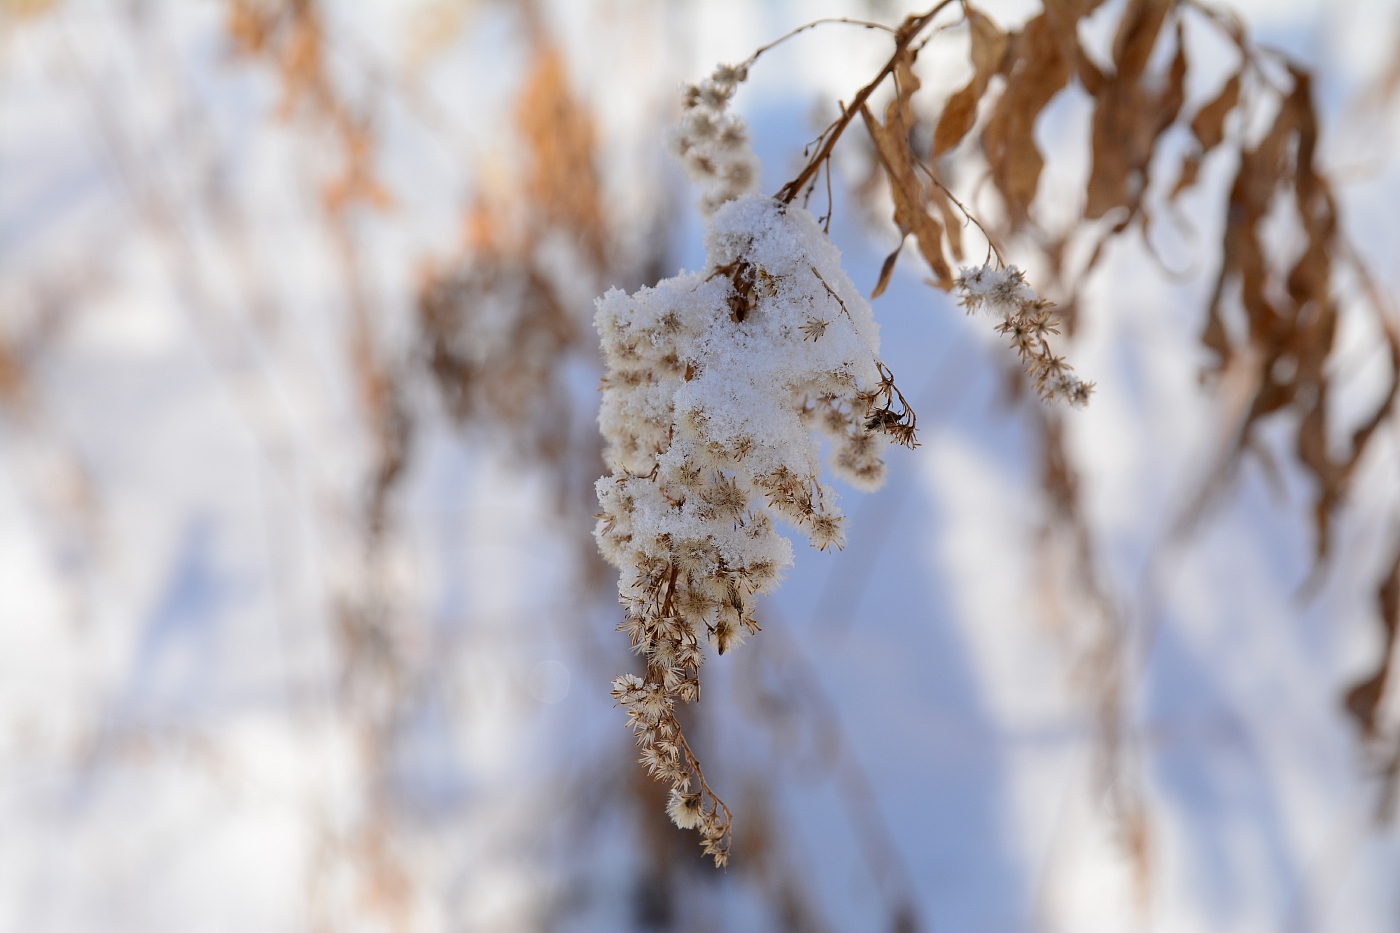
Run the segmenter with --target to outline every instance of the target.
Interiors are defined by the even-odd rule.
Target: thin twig
[[[1004,259],[991,234],[983,225],[921,159],[915,158],[914,162],[927,176],[931,182],[941,189],[951,202],[956,206],[966,219],[975,225],[983,235],[996,258],[999,266],[1005,267]]]
[[[829,128],[824,143],[798,176],[783,187],[774,197],[784,203],[791,203],[818,170],[822,162],[828,159],[835,144],[851,121],[879,85],[893,73],[903,54],[911,43],[944,9],[961,0],[944,0],[924,14],[909,17],[895,33],[896,47],[893,55],[872,81],[860,90],[843,113]]]
[[[870,29],[882,30],[894,34],[898,34],[896,30],[886,25],[876,22],[843,17],[828,17],[811,21],[760,47],[747,59],[743,62],[741,67],[748,67],[755,63],[760,56],[773,48],[806,31],[825,24],[847,24],[860,26]]]

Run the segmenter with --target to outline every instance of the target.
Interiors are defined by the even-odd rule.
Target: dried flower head
[[[670,793],[667,808],[667,813],[676,825],[683,829],[695,829],[700,823],[703,815],[701,795],[684,793],[678,789],[673,788]]]
[[[679,124],[673,129],[670,141],[672,150],[693,180],[702,187],[701,209],[708,217],[723,204],[753,191],[758,181],[758,161],[752,150],[744,121],[729,111],[729,105],[737,88],[747,77],[747,66],[719,65],[711,76],[698,84],[685,86],[682,95],[683,114]]]
[[[1095,383],[1082,381],[1063,358],[1053,355],[1047,336],[1059,333],[1052,303],[1038,297],[1033,289],[1026,283],[1024,273],[1015,266],[988,265],[962,269],[955,283],[960,295],[960,302],[969,314],[982,312],[1000,320],[996,327],[998,332],[1007,336],[1020,358],[1038,394],[1047,401],[1063,400],[1077,407],[1086,405]]]
[[[630,296],[614,289],[599,300],[596,318],[606,362],[600,418],[610,473],[596,484],[601,509],[595,533],[604,556],[620,570],[619,595],[626,614],[621,626],[646,662],[645,676],[625,675],[614,682],[614,697],[627,711],[647,769],[673,786],[669,812],[679,827],[700,829],[705,850],[723,864],[728,843],[729,812],[708,787],[674,717],[675,704],[698,698],[702,640],[709,638],[721,655],[758,630],[754,598],[774,588],[792,556],[790,542],[776,531],[775,514],[806,533],[818,548],[842,545],[842,520],[833,491],[824,481],[815,431],[831,440],[831,471],[862,490],[878,487],[884,476],[883,452],[891,440],[913,444],[913,416],[878,357],[877,328],[870,309],[840,267],[840,255],[807,210],[748,195],[719,208],[707,233],[708,271],[674,277]]]

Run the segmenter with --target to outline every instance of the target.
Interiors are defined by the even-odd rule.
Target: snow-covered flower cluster
[[[1000,321],[995,329],[1008,337],[1017,351],[1038,394],[1045,400],[1065,400],[1076,407],[1086,404],[1094,388],[1094,383],[1081,380],[1064,358],[1054,355],[1048,341],[1049,334],[1059,334],[1053,303],[1040,298],[1026,282],[1024,273],[1015,266],[988,265],[977,268],[962,268],[956,281],[961,303],[969,314],[984,312]]]
[[[842,270],[838,252],[807,210],[754,195],[723,205],[708,225],[706,271],[681,275],[630,296],[614,288],[599,300],[596,320],[606,361],[600,421],[610,473],[596,483],[601,510],[595,533],[603,555],[620,570],[619,593],[626,614],[621,627],[646,662],[645,676],[626,675],[615,680],[613,695],[627,711],[647,768],[674,788],[669,811],[677,825],[700,828],[706,852],[724,862],[729,812],[710,792],[675,720],[675,705],[698,699],[703,640],[710,639],[722,654],[759,628],[754,616],[755,595],[773,590],[791,558],[791,543],[775,529],[775,516],[801,529],[819,549],[842,545],[842,517],[825,482],[815,433],[829,438],[831,471],[859,489],[875,489],[885,478],[883,452],[891,440],[913,445],[913,417],[878,357],[877,328],[870,309]]]
[[[683,113],[680,123],[673,129],[670,140],[671,148],[690,176],[703,190],[700,207],[707,217],[723,204],[754,191],[759,179],[759,163],[752,150],[746,126],[741,118],[729,111],[729,105],[737,88],[747,77],[747,67],[720,65],[711,76],[698,84],[685,86],[682,98]]]

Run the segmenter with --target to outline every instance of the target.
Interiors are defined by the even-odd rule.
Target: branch
[[[790,204],[797,196],[805,184],[813,178],[823,162],[828,159],[835,144],[851,121],[879,85],[893,73],[898,63],[914,39],[946,8],[959,0],[943,0],[933,8],[924,14],[909,17],[895,33],[896,45],[893,55],[873,80],[858,92],[850,104],[824,134],[825,142],[796,178],[788,183],[775,195],[775,199]]]

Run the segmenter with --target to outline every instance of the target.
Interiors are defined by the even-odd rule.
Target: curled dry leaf
[[[934,131],[933,154],[935,158],[955,148],[975,124],[979,102],[987,89],[992,77],[1000,70],[1008,44],[1008,36],[987,16],[969,4],[966,11],[970,34],[970,57],[975,71],[969,83],[953,95],[945,106]]]
[[[1176,51],[1164,87],[1156,91],[1144,81],[1147,63],[1172,4],[1167,0],[1139,0],[1124,10],[1114,48],[1115,80],[1104,80],[1097,90],[1091,137],[1092,165],[1084,216],[1096,220],[1115,208],[1127,208],[1126,222],[1135,212],[1146,187],[1146,173],[1159,137],[1176,119],[1184,99],[1184,83],[1187,67],[1180,17],[1175,32]]]
[[[1397,550],[1390,572],[1378,589],[1376,599],[1383,635],[1380,663],[1372,674],[1354,683],[1345,694],[1345,707],[1357,722],[1365,739],[1374,741],[1379,735],[1379,724],[1377,720],[1380,704],[1390,677],[1394,647],[1400,622],[1400,550]]]
[[[1222,249],[1224,256],[1201,342],[1216,354],[1221,370],[1247,350],[1257,356],[1258,376],[1249,406],[1237,430],[1231,457],[1237,457],[1252,444],[1254,428],[1265,417],[1290,407],[1301,417],[1294,440],[1299,460],[1318,485],[1313,508],[1318,562],[1329,554],[1331,515],[1340,504],[1369,439],[1393,408],[1400,381],[1400,338],[1382,321],[1389,352],[1390,387],[1373,413],[1354,430],[1346,454],[1334,459],[1327,445],[1331,378],[1326,366],[1333,348],[1339,313],[1332,283],[1334,257],[1342,251],[1335,201],[1329,183],[1314,167],[1318,130],[1309,74],[1290,65],[1293,89],[1282,101],[1272,126],[1256,146],[1241,153],[1240,166],[1231,189]],[[1259,228],[1279,192],[1292,198],[1307,241],[1302,253],[1280,282],[1263,243]],[[1226,297],[1236,285],[1247,325],[1243,345],[1232,339],[1225,322],[1228,311]]]
[[[1092,4],[1067,2],[1053,5],[1029,21],[1011,40],[1001,66],[1007,83],[990,116],[982,138],[982,149],[990,165],[992,181],[1003,198],[1013,230],[1024,224],[1035,196],[1044,160],[1034,140],[1034,126],[1039,115],[1054,96],[1067,85],[1078,64],[1078,47],[1072,31],[1078,18],[1092,9]]]
[[[1224,140],[1226,118],[1235,110],[1240,101],[1241,75],[1238,71],[1231,75],[1215,98],[1204,104],[1191,121],[1191,130],[1199,147],[1184,160],[1179,180],[1170,197],[1175,198],[1182,190],[1195,184],[1204,158]]]
[[[944,227],[929,211],[931,198],[928,189],[915,171],[920,159],[911,149],[908,141],[913,122],[913,114],[910,99],[921,83],[912,70],[914,55],[906,49],[899,51],[895,72],[896,96],[887,107],[883,126],[875,119],[866,105],[861,104],[861,114],[890,183],[890,191],[895,204],[894,221],[901,234],[901,244],[912,233],[920,251],[932,270],[939,287],[949,290],[953,283],[952,271],[944,255]],[[885,262],[879,282],[871,297],[878,297],[887,285],[899,252],[898,247]]]

